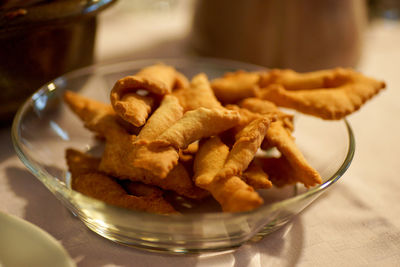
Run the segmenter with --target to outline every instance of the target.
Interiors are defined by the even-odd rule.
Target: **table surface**
[[[79,266],[267,266],[393,266],[400,266],[400,169],[399,158],[400,144],[399,140],[400,90],[400,23],[395,21],[376,21],[370,24],[366,34],[363,57],[358,68],[364,73],[386,81],[387,89],[368,103],[362,110],[348,117],[356,136],[356,153],[352,164],[344,176],[321,197],[288,224],[257,243],[246,244],[235,251],[220,255],[171,256],[146,252],[113,243],[93,233],[67,211],[62,205],[24,166],[17,157],[12,146],[9,128],[0,129],[0,211],[18,216],[44,229],[61,243]],[[188,53],[185,45],[189,24],[190,13],[187,5],[180,5],[170,12],[160,12],[170,6],[152,6],[151,2],[139,11],[135,5],[122,2],[100,16],[96,55],[98,63],[130,59],[184,56]]]

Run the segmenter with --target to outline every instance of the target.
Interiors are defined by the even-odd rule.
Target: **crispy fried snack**
[[[184,162],[189,162],[193,160],[195,155],[197,152],[199,147],[199,143],[197,142],[193,142],[185,149],[180,149],[179,152],[179,161]]]
[[[199,108],[195,110],[186,112],[183,117],[157,137],[154,141],[142,139],[139,143],[144,146],[133,162],[133,165],[148,170],[157,176],[162,178],[166,176],[169,172],[176,164],[179,158],[178,149],[184,149],[190,144],[202,138],[211,136],[219,133],[234,126],[239,119],[237,112],[221,109],[213,109]]]
[[[189,81],[186,76],[181,73],[177,71],[176,71],[175,75],[176,75],[175,79],[176,77],[175,83],[173,89],[173,90],[177,90],[182,88],[186,88],[189,87]]]
[[[200,73],[193,78],[191,82],[189,87],[184,89],[176,90],[173,93],[179,100],[180,103],[184,109],[184,112],[202,107],[211,109],[216,108],[222,108],[221,104],[216,98],[210,85],[207,77],[204,73]]]
[[[293,115],[289,114],[286,113],[280,110],[279,109],[275,104],[269,101],[256,98],[247,98],[240,102],[239,106],[255,113],[257,113],[265,115],[274,115],[278,118],[276,119],[282,121],[285,128],[289,130],[291,133],[294,129],[293,122]]]
[[[282,187],[286,185],[292,185],[300,181],[305,179],[299,175],[302,175],[295,170],[283,154],[281,157],[277,158],[272,157],[268,158],[261,157],[256,159],[262,164],[260,164],[265,172],[268,173],[269,179],[273,185],[278,187]]]
[[[143,151],[141,146],[138,147],[135,142],[137,138],[135,135],[131,135],[122,127],[117,122],[117,117],[110,106],[84,97],[72,92],[66,92],[65,97],[66,101],[77,115],[80,116],[89,129],[105,137],[106,141],[104,152],[100,161],[99,170],[109,175],[123,179],[128,179],[134,181],[140,181],[146,184],[153,184],[167,190],[172,190],[178,193],[191,198],[201,198],[206,194],[202,191],[195,187],[189,176],[184,170],[183,166],[176,167],[177,170],[168,171],[163,178],[156,176],[144,168],[135,167],[132,162],[137,159],[138,152]],[[160,126],[155,125],[149,121],[146,131],[140,131],[142,137],[148,138],[152,136],[156,130],[168,128],[168,121],[174,120],[170,117],[163,120],[163,116],[170,116],[180,117],[176,113],[182,112],[176,98],[172,96],[166,96],[164,105],[160,106],[161,110],[158,114],[154,113],[152,117],[157,116],[152,121]],[[174,149],[162,153],[162,151],[151,151],[161,158],[166,157],[170,159],[175,156],[177,164],[178,154]],[[170,167],[171,170],[176,164]],[[174,103],[178,105],[177,108]]]
[[[237,133],[235,137],[236,141],[233,146],[223,167],[218,173],[217,176],[226,177],[230,177],[235,175],[239,175],[245,170],[246,170],[250,163],[253,159],[263,140],[271,121],[268,117],[264,117],[252,121],[238,133]]]
[[[240,212],[253,210],[262,205],[264,201],[254,189],[243,181],[242,179],[236,176],[232,176],[228,178],[220,178],[215,180],[211,185],[209,189],[213,196],[220,204],[224,212]]]
[[[160,146],[150,143],[148,144],[137,144],[137,148],[135,154],[130,163],[134,167],[138,168],[143,169],[155,176],[161,179],[166,178],[172,169],[178,164],[179,156],[178,150],[171,146]]]
[[[267,189],[272,187],[272,183],[269,179],[269,175],[264,171],[261,165],[258,161],[253,160],[250,164],[248,168],[243,172],[242,177],[244,181],[255,189]]]
[[[205,141],[201,141],[198,153],[196,154],[193,168],[194,172],[194,178],[196,185],[209,191],[220,204],[223,210],[227,212],[234,212],[251,210],[259,206],[264,202],[255,190],[237,176],[225,177],[220,177],[216,176],[218,172],[223,166],[229,154],[229,147],[224,144],[217,135]]]
[[[304,74],[300,74],[289,71],[275,71],[271,73],[272,78],[265,74],[264,80],[259,83],[265,88],[259,91],[258,96],[263,99],[269,100],[280,106],[294,109],[298,111],[325,119],[333,120],[340,119],[359,109],[364,103],[378,93],[381,89],[385,88],[385,83],[365,76],[350,69],[337,68],[333,70]]]
[[[297,172],[296,177],[300,178],[298,181],[303,183],[306,187],[310,187],[323,182],[319,174],[315,169],[310,166],[299,149],[296,145],[293,138],[278,120],[278,123],[271,123],[270,127],[266,134],[266,138],[271,145],[276,147],[285,157],[288,161],[293,169]]]
[[[144,196],[140,197],[127,194],[125,190],[113,179],[101,173],[89,173],[78,176],[75,180],[73,189],[86,195],[103,201],[109,204],[133,210],[137,210],[155,213],[165,214],[176,213],[175,209],[167,202],[163,198],[150,196],[150,197]]]
[[[209,137],[220,133],[232,127],[237,124],[240,118],[238,112],[225,109],[216,109],[198,108],[198,109],[186,112],[182,118],[159,136],[157,138],[153,143],[159,146],[167,146],[171,145],[177,149],[179,148],[183,149],[193,142],[202,138]]]
[[[194,179],[196,185],[202,188],[207,189],[212,182],[219,171],[224,165],[229,153],[229,147],[222,142],[218,136],[213,136],[212,138],[200,140],[199,149],[195,156],[193,167],[194,175],[193,179]]]
[[[86,195],[103,201],[109,204],[130,209],[165,214],[176,213],[175,209],[166,201],[163,199],[162,194],[151,194],[135,196],[127,194],[123,187],[112,178],[103,174],[98,171],[98,166],[100,159],[93,157],[72,149],[68,149],[66,152],[67,163],[72,177],[71,186],[73,189]],[[136,191],[143,192],[143,185],[137,187]]]
[[[96,132],[100,137],[105,137],[109,125],[108,122],[105,125],[104,121],[114,120],[110,118],[115,117],[115,113],[111,105],[107,104],[94,100],[84,97],[74,92],[66,90],[63,96],[65,101],[70,108],[84,123],[85,127],[92,131]]]
[[[172,169],[164,178],[158,177],[148,170],[136,167],[132,163],[133,159],[135,158],[133,154],[127,154],[127,148],[125,144],[119,145],[119,141],[114,143],[106,143],[105,149],[99,169],[103,172],[118,178],[121,179],[128,179],[132,181],[138,181],[147,184],[154,185],[166,190],[171,190],[176,192],[181,195],[191,198],[197,199],[198,198],[202,198],[207,195],[203,190],[201,190],[194,185],[190,176],[182,164],[178,163]]]
[[[177,98],[171,95],[166,95],[163,99],[160,105],[154,112],[140,132],[137,139],[137,143],[140,143],[140,140],[144,140],[151,141],[158,137],[162,133],[173,125],[177,121],[182,117],[183,113],[183,108],[181,107]]]
[[[111,106],[84,97],[72,92],[67,91],[64,95],[64,99],[74,112],[83,120],[86,127],[100,135],[106,139],[106,143],[104,153],[101,160],[99,168],[102,171],[117,177],[122,177],[126,179],[130,177],[138,177],[144,179],[145,175],[144,171],[138,168],[134,168],[130,164],[126,164],[126,159],[131,160],[135,157],[135,148],[134,143],[136,136],[128,134],[116,121],[117,116],[115,114]],[[117,175],[122,173],[124,175]]]
[[[196,154],[199,148],[199,144],[198,142],[194,142],[190,144],[189,145],[187,148],[181,150],[183,154],[189,154],[193,155]]]
[[[319,173],[310,166],[295,143],[292,133],[294,129],[293,116],[280,110],[276,106],[283,106],[326,119],[339,119],[354,111],[385,87],[384,83],[365,76],[350,69],[325,70],[301,74],[290,70],[274,70],[267,72],[248,72],[240,71],[229,73],[209,83],[207,76],[201,72],[189,82],[186,77],[169,66],[158,64],[143,69],[137,74],[123,78],[116,82],[111,92],[111,105],[92,100],[68,91],[64,94],[65,101],[83,121],[86,127],[105,140],[105,147],[101,160],[73,150],[67,150],[67,160],[72,177],[72,187],[83,193],[121,207],[160,213],[175,213],[174,209],[163,198],[164,190],[170,190],[188,198],[201,199],[210,194],[220,203],[223,211],[236,212],[253,210],[263,204],[263,200],[255,190],[301,183],[308,187],[323,183]],[[278,158],[257,154],[260,147],[264,149],[274,147],[281,153]]]
[[[173,67],[160,63],[142,69],[141,71],[132,76],[127,76],[117,81],[112,90],[111,95],[111,100],[112,102],[119,99],[128,92],[133,92],[140,89],[143,89],[155,94],[160,95],[165,95],[171,93],[173,89],[177,79],[177,71]],[[182,75],[178,77],[182,80]]]
[[[155,101],[154,97],[148,96],[142,96],[135,93],[128,93],[123,95],[120,100],[115,101],[113,106],[116,113],[124,120],[128,122],[137,127],[144,125],[148,116],[155,105]]]
[[[97,137],[104,139],[114,139],[122,134],[126,133],[125,125],[121,125],[119,117],[115,113],[111,106],[111,105],[88,98],[80,95],[71,91],[66,91],[64,94],[64,100],[75,114],[83,121],[86,128],[93,132],[97,134]],[[129,131],[137,132],[140,130],[130,124]]]
[[[258,84],[260,80],[260,72],[254,72],[236,71],[238,72],[228,73],[223,76],[223,77],[215,79],[211,81],[211,86],[217,99],[224,104],[235,103],[245,98],[250,97],[254,97],[258,94],[259,88]]]
[[[132,158],[132,162],[133,166],[147,170],[160,178],[165,178],[168,174],[178,162],[179,155],[177,150],[175,148],[167,146],[160,147],[149,143],[154,140],[173,125],[177,121],[182,117],[183,110],[179,103],[177,98],[171,95],[166,95],[162,101],[160,106],[152,115],[137,137],[135,144],[135,154]]]
[[[149,119],[148,121],[139,134],[135,144],[137,144],[137,152],[133,160],[133,164],[142,168],[150,170],[162,170],[156,173],[161,177],[165,177],[168,173],[176,164],[179,156],[175,149],[165,148],[150,147],[148,142],[153,140],[170,127],[183,116],[183,110],[179,103],[177,98],[171,95],[166,95],[158,108]],[[153,159],[157,159],[154,162],[153,166]],[[167,161],[163,160],[167,157]],[[163,163],[167,162],[167,166]]]
[[[115,121],[126,131],[130,134],[133,135],[137,136],[140,132],[142,128],[143,127],[137,127],[124,120],[120,117],[117,115],[113,116],[115,117],[114,121]]]
[[[294,139],[291,135],[291,130],[293,129],[292,116],[279,111],[274,105],[269,102],[265,102],[265,106],[262,105],[263,100],[253,100],[249,98],[250,101],[245,100],[240,104],[247,107],[253,111],[261,113],[265,115],[268,114],[276,114],[278,117],[278,121],[272,121],[266,131],[263,146],[267,147],[276,146],[280,152],[286,156],[292,165],[291,168],[296,170],[300,173],[295,176],[300,180],[296,180],[303,183],[308,187],[323,182],[317,171],[308,164],[301,152],[294,143]],[[231,171],[236,175],[247,168],[246,165],[239,168],[240,164],[250,163],[247,161],[243,161],[244,156],[238,157],[238,159],[228,164],[228,160],[219,175],[232,175]],[[241,115],[245,113],[250,121],[254,120],[257,116],[252,113],[242,111]],[[248,160],[253,158],[249,156],[253,153],[255,154],[255,146],[251,153],[248,153]],[[230,153],[233,155],[234,148]],[[233,166],[237,167],[236,172]],[[254,130],[248,131],[254,133]],[[245,131],[245,127],[244,129],[241,131]]]
[[[259,119],[263,117],[263,115],[258,113],[253,112],[245,108],[242,108],[236,105],[232,104],[229,104],[225,106],[227,109],[236,111],[239,113],[240,117],[240,119],[238,123],[235,128],[236,128],[236,132],[237,132],[241,129],[247,125],[252,121],[256,119]],[[270,118],[273,119],[273,117]]]
[[[321,70],[312,72],[304,73],[298,73],[292,70],[288,69],[274,69],[270,71],[262,74],[260,78],[260,86],[264,88],[272,84],[279,84],[283,86],[288,90],[299,90],[308,89],[327,88],[334,87],[339,84],[342,80],[335,80],[335,75],[334,71],[330,70]],[[346,77],[342,77],[345,79],[342,81],[345,81]]]
[[[156,197],[154,196],[159,196],[159,197],[163,195],[163,191],[159,188],[155,186],[144,184],[140,182],[135,182],[128,180],[124,180],[120,182],[120,183],[127,192],[132,195],[139,196],[144,196],[148,197],[151,196]]]
[[[66,161],[68,166],[69,172],[70,172],[72,177],[76,177],[78,176],[86,173],[97,172],[99,167],[100,161],[100,159],[87,154],[81,152],[77,150],[70,148],[66,150]]]
[[[137,158],[137,153],[144,150],[137,149],[134,136],[122,132],[121,135],[108,139],[107,140],[99,168],[100,171],[121,179],[128,179],[132,181],[139,181],[148,184],[154,185],[167,190],[171,190],[190,198],[201,198],[207,195],[203,191],[195,187],[190,177],[184,167],[180,164],[175,164],[164,178],[155,175],[150,171],[144,168],[136,167],[133,163]],[[157,150],[156,154],[160,157],[172,157],[167,153],[163,154],[163,153]],[[147,149],[145,146],[139,148]]]
[[[270,142],[271,139],[267,137],[273,136],[272,135],[276,132],[282,132],[282,134],[285,130],[287,133],[287,138],[293,139],[291,140],[295,143],[295,139],[290,129],[289,130],[286,123],[282,121],[277,121],[271,122],[271,124],[269,130],[267,131],[266,138],[265,137],[261,145],[261,149],[266,151],[274,147],[275,147],[276,144],[274,142]]]
[[[170,94],[175,86],[181,88],[187,85],[187,79],[181,74],[176,71],[173,67],[162,64],[157,64],[145,68],[133,76],[128,76],[121,79],[116,82],[110,94],[111,103],[117,113],[120,117],[138,127],[142,126],[144,124],[154,105],[155,95],[161,96],[163,95]],[[139,90],[144,90],[148,92],[148,95],[143,96],[135,93]]]
[[[70,91],[66,91],[64,95],[64,99],[74,113],[78,115],[83,121],[85,126],[90,130],[94,132],[99,136],[107,140],[118,140],[122,135],[126,139],[135,140],[136,136],[127,134],[127,132],[118,122],[118,117],[115,113],[111,106],[104,103],[87,98],[75,93]]]
[[[258,114],[269,115],[276,115],[277,121],[270,122],[273,124],[273,128],[280,127],[286,130],[290,136],[294,129],[293,120],[293,115],[285,113],[278,109],[278,107],[273,103],[269,101],[256,98],[247,98],[239,103],[240,107],[245,108],[245,109]],[[268,138],[265,138],[261,146],[262,149],[267,150],[273,146],[273,145],[269,143]]]

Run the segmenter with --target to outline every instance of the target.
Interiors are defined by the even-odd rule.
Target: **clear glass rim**
[[[212,64],[233,68],[254,69],[267,70],[265,67],[231,60],[212,58],[194,58],[165,58],[149,59],[129,61],[123,61],[116,63],[110,63],[96,64],[70,72],[58,77],[42,86],[34,93],[30,96],[18,110],[14,118],[11,131],[12,139],[16,153],[25,166],[43,183],[52,191],[60,191],[64,194],[69,194],[72,198],[77,197],[89,203],[94,207],[102,209],[111,209],[118,212],[128,213],[133,216],[147,217],[156,220],[163,220],[163,218],[179,222],[192,221],[197,221],[203,219],[217,219],[246,217],[250,215],[262,214],[291,204],[312,197],[330,186],[340,179],[349,167],[353,159],[355,152],[355,138],[350,124],[346,118],[342,120],[346,127],[348,138],[348,148],[346,156],[341,165],[334,174],[323,183],[310,189],[303,193],[278,202],[264,205],[252,211],[229,213],[231,212],[215,212],[203,213],[165,215],[130,210],[110,205],[99,200],[84,195],[74,190],[70,189],[63,183],[55,177],[49,174],[32,160],[28,152],[21,146],[19,126],[22,119],[37,96],[49,93],[47,85],[54,82],[61,78],[66,79],[93,72],[93,70],[104,68],[111,68],[116,66],[133,65],[142,65],[147,63],[162,62],[190,62]]]

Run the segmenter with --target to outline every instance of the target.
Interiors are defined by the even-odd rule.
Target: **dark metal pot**
[[[116,1],[114,0],[55,0],[51,1],[37,0],[24,1],[10,0],[0,0],[0,123],[4,125],[9,123],[20,104],[39,87],[48,81],[64,73],[93,63],[95,37],[96,33],[96,15]]]

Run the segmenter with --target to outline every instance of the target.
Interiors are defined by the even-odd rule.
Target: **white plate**
[[[17,217],[6,214],[0,212],[0,267],[6,267],[11,266],[15,267],[32,266],[66,266],[70,267],[75,266],[75,264],[58,241],[57,241],[50,235],[36,226]]]

